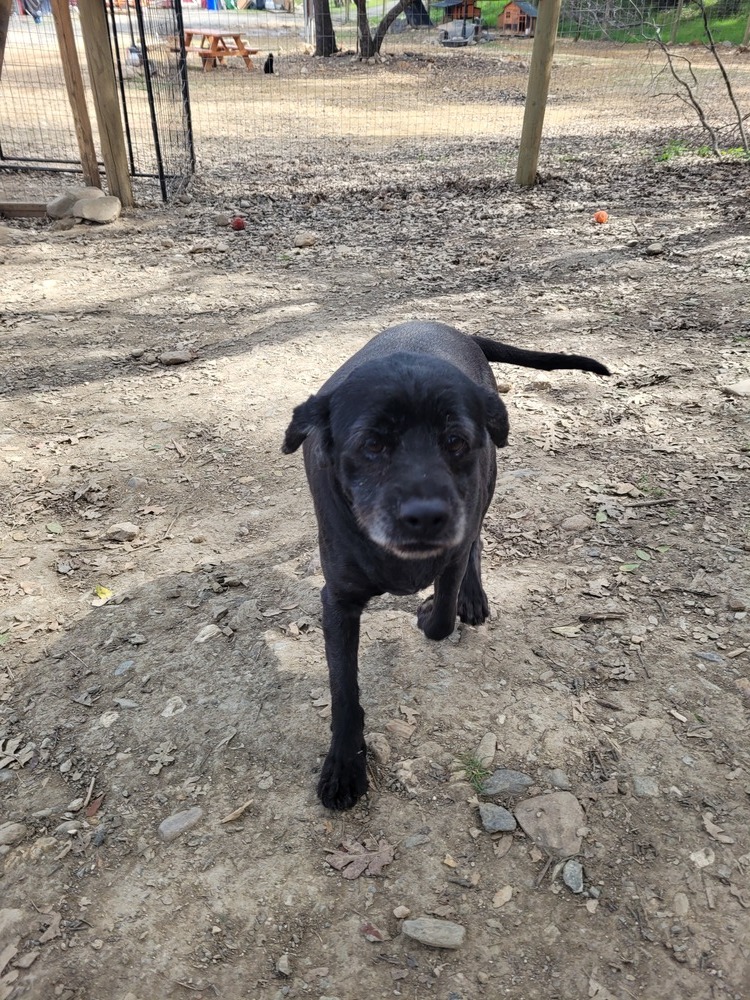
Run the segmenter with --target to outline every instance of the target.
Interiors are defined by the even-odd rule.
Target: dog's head
[[[508,422],[506,409],[497,394],[475,383],[450,363],[425,355],[397,354],[360,365],[340,384],[297,407],[285,436],[283,452],[293,452],[312,434],[315,463],[332,465],[339,487],[360,528],[378,546],[402,558],[428,558],[460,545],[478,530],[494,465],[490,458],[493,448],[507,444]]]

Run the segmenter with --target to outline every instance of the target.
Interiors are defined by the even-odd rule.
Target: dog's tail
[[[533,368],[548,371],[560,369],[575,369],[606,376],[611,374],[608,368],[594,359],[580,355],[534,351],[518,348],[475,335],[472,339],[478,344],[488,361]]]

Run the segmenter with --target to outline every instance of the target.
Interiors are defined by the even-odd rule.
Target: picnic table
[[[237,57],[242,58],[249,72],[254,69],[251,56],[257,54],[260,50],[248,48],[241,32],[232,29],[191,27],[184,30],[186,54],[195,53],[202,59],[204,72],[211,72],[218,63],[222,65],[227,57]]]

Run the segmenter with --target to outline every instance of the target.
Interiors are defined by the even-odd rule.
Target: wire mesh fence
[[[511,168],[520,133],[537,8],[525,1],[439,0],[429,5],[413,0],[393,19],[391,0],[331,0],[329,34],[323,40],[334,54],[327,58],[312,58],[321,41],[311,0],[207,0],[166,7],[125,0],[110,0],[109,17],[133,173],[181,176],[192,156],[191,132],[199,171],[231,185],[246,185],[256,172],[315,170],[316,164],[333,160],[354,178],[374,169],[395,177],[405,156],[446,172],[459,165],[465,144],[485,144],[494,169]],[[694,0],[564,0],[544,132],[559,147],[612,149],[625,142],[649,146],[669,137],[698,146],[706,140],[695,112],[671,72],[658,39],[704,38],[701,11]],[[51,18],[38,24],[17,14],[12,21],[0,93],[0,141],[3,157],[19,164],[32,156],[53,165],[76,160],[75,135],[67,104]],[[738,120],[714,54],[701,44],[683,44],[669,50],[725,147],[736,143]],[[737,45],[717,46],[741,107],[750,112],[750,55]],[[371,46],[385,17],[391,21],[376,52]],[[726,6],[743,0],[715,0],[713,24]]]

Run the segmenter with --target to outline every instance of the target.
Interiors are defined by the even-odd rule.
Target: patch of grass
[[[677,157],[686,153],[690,152],[690,146],[681,140],[671,140],[656,157],[657,161],[664,162],[668,162]],[[710,152],[710,147],[705,147]]]
[[[491,771],[483,765],[475,755],[471,753],[467,753],[459,758],[465,772],[468,782],[471,784],[475,791],[479,793],[484,782],[490,775]]]

